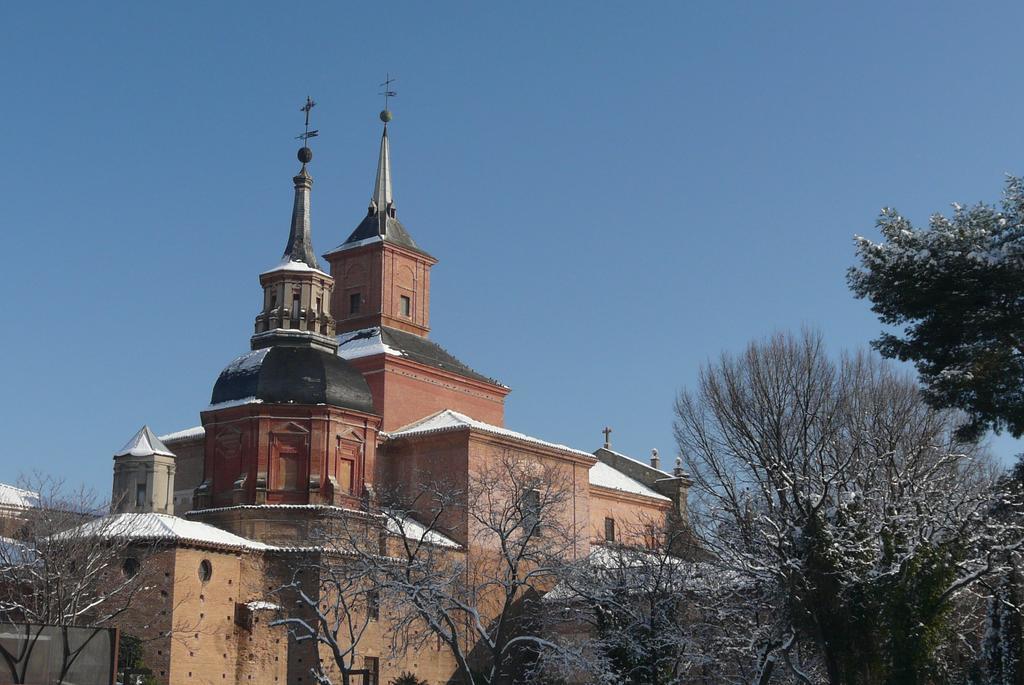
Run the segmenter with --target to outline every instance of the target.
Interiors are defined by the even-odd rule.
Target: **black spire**
[[[302,165],[298,174],[293,178],[295,193],[289,237],[282,258],[282,262],[301,262],[315,269],[320,269],[312,246],[310,216],[310,196],[313,181],[306,168],[306,164],[310,162],[313,156],[308,144],[309,139],[318,135],[318,130],[309,131],[310,112],[316,103],[308,96],[306,104],[299,110],[305,112],[305,132],[298,137],[303,141],[303,146],[298,152],[297,156]]]

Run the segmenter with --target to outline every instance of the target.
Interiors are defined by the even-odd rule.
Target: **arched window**
[[[122,572],[126,577],[131,578],[137,575],[140,569],[140,562],[134,557],[127,557],[124,561],[122,567]]]

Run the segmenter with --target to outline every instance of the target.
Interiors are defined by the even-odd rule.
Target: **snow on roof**
[[[593,455],[587,452],[556,443],[546,441],[477,420],[453,410],[446,409],[411,424],[398,430],[384,434],[389,439],[397,439],[428,434],[470,429],[499,436],[506,437],[519,441],[569,452],[592,459]]]
[[[273,549],[268,545],[235,535],[210,525],[165,514],[145,513],[121,513],[93,520],[58,535],[110,538],[118,538],[136,541],[172,541],[258,551]]]
[[[360,516],[367,516],[368,512],[361,510],[322,504],[247,504],[245,505],[233,505],[186,512],[184,515],[190,517],[194,516],[240,509],[305,510],[325,510],[343,512]],[[408,538],[426,541],[441,546],[455,548],[461,548],[460,544],[436,531],[428,531],[424,525],[409,517],[404,517],[402,526]],[[390,532],[396,535],[400,534],[399,525],[394,521],[389,519],[386,526]],[[302,547],[267,547],[271,549],[302,549]],[[394,512],[390,512],[393,518],[398,515]]]
[[[667,497],[660,494],[603,462],[599,461],[592,465],[589,474],[589,484],[605,488],[644,496],[659,500],[672,501]]]
[[[430,530],[423,524],[408,516],[402,516],[397,512],[389,511],[390,516],[387,520],[387,528],[390,533],[397,535],[404,534],[407,539],[417,540],[430,543],[438,546],[452,548],[462,548],[459,544],[450,538],[434,530]],[[394,519],[401,518],[401,524]]]
[[[115,457],[128,456],[134,456],[138,457],[154,455],[160,455],[172,457],[175,456],[160,440],[146,424],[118,451],[114,455]]]
[[[356,241],[344,243],[324,254],[328,255],[345,250],[352,249],[365,245],[380,242],[384,239],[378,235]]]
[[[40,498],[38,493],[33,491],[16,487],[8,484],[0,483],[0,506],[22,508],[31,508],[40,506]]]
[[[608,447],[602,447],[601,450],[608,452],[622,458],[627,459],[642,467],[650,472],[652,476],[659,478],[669,478],[673,477],[672,474],[652,466],[646,462],[636,458],[611,449]]]
[[[205,436],[205,429],[202,425],[189,428],[159,436],[159,440],[165,443],[171,441],[175,441],[195,438]]]
[[[337,336],[339,348],[337,353],[339,357],[347,360],[379,354],[386,354],[394,356],[405,356],[403,352],[384,343],[382,339],[381,329],[377,327],[371,327],[341,334]]]
[[[301,272],[312,272],[327,276],[327,274],[321,270],[311,266],[301,261],[294,261],[285,256],[278,265],[260,274],[261,275],[282,271]]]

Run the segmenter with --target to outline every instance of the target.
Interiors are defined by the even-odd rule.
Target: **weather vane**
[[[303,165],[303,170],[305,169],[305,165],[312,160],[312,151],[308,146],[308,140],[319,135],[319,130],[309,130],[310,120],[310,113],[312,109],[316,104],[308,95],[305,104],[299,110],[305,113],[305,120],[304,133],[295,138],[303,140],[303,147],[301,147],[297,154],[298,159]]]
[[[312,109],[317,104],[307,95],[306,103],[299,110],[305,113],[305,126],[304,133],[296,137],[306,143],[310,138],[319,136],[319,130],[309,130],[310,120],[310,113]]]
[[[397,96],[397,92],[391,89],[391,84],[397,80],[390,77],[390,73],[386,73],[386,79],[384,83],[378,84],[385,89],[378,94],[384,96],[384,108],[380,114],[380,118],[386,125],[392,118],[392,114],[388,108],[389,98]]]

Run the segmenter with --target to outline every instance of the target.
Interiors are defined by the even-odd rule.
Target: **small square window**
[[[358,314],[360,311],[361,301],[361,297],[360,293],[352,293],[349,297],[349,314]]]
[[[410,297],[402,295],[404,296],[400,296],[400,307],[402,315],[406,317],[411,317],[411,301]]]

